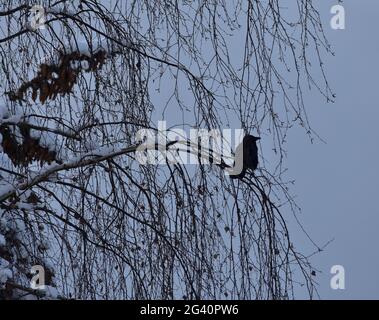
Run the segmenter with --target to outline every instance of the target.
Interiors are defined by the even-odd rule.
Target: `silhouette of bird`
[[[242,179],[245,175],[247,170],[250,169],[253,171],[257,168],[258,164],[258,150],[256,142],[262,138],[251,135],[246,135],[243,139],[242,143],[239,144],[236,149],[234,166],[229,176],[233,179]]]

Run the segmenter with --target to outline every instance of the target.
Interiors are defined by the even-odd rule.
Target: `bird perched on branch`
[[[242,143],[239,144],[236,149],[235,156],[234,166],[229,174],[232,179],[242,179],[245,175],[247,170],[250,169],[253,171],[257,168],[258,164],[258,150],[256,142],[262,138],[251,135],[246,135],[243,139]]]

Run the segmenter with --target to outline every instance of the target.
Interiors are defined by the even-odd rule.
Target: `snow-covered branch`
[[[25,182],[20,183],[13,187],[0,194],[0,203],[4,201],[13,195],[15,195],[18,191],[22,191],[30,188],[41,182],[48,180],[50,176],[61,171],[68,170],[95,164],[114,157],[121,155],[130,153],[136,150],[137,146],[132,146],[116,150],[112,148],[102,148],[96,151],[92,151],[84,155],[61,164],[53,164],[48,166],[40,173],[29,179]]]

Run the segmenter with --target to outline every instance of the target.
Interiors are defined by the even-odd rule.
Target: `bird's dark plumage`
[[[237,146],[235,154],[235,161],[233,170],[230,175],[232,179],[242,179],[245,175],[247,170],[250,169],[253,171],[257,168],[258,164],[258,150],[257,146],[256,141],[260,139],[260,137],[256,137],[251,135],[246,135],[243,139],[242,143]]]

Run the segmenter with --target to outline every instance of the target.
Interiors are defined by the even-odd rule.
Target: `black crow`
[[[236,149],[234,166],[229,176],[233,179],[241,179],[245,176],[247,169],[251,169],[253,172],[257,168],[258,164],[258,150],[256,142],[262,138],[251,135],[246,135],[243,139],[242,143],[239,144]]]

